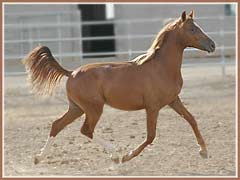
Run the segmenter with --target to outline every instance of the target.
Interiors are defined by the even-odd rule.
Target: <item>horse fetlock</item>
[[[85,121],[81,128],[80,132],[84,135],[91,139],[93,139],[93,132],[86,121]]]
[[[82,127],[81,129],[81,133],[91,139],[93,139],[93,133],[88,130],[90,129]]]
[[[127,155],[123,156],[122,159],[122,163],[124,163],[132,159],[131,158],[128,153]]]
[[[122,163],[126,162],[130,160],[134,157],[135,157],[134,151],[130,151],[130,152],[122,157]]]
[[[200,148],[199,153],[203,159],[207,159],[208,158],[208,154],[206,149],[201,149]]]

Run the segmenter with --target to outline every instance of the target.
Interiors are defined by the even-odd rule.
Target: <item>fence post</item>
[[[57,26],[58,24],[57,28],[58,40],[58,50],[60,63],[62,66],[62,39],[61,24],[61,14],[59,13],[57,13]]]
[[[224,40],[224,22],[225,18],[223,17],[226,15],[224,15],[220,17],[221,24],[220,28],[221,28],[220,32],[221,42],[221,47],[220,51],[221,57],[221,64],[222,72],[222,76],[225,76],[226,75],[225,62],[225,54],[224,52],[225,48],[224,43],[225,45]]]
[[[25,56],[24,52],[25,52],[24,48],[24,44],[22,43],[20,43],[20,57],[24,57]],[[20,40],[24,40],[24,33],[22,29],[20,31]],[[21,27],[23,23],[21,21]]]
[[[31,52],[33,48],[33,27],[31,27],[28,25],[29,41],[30,48],[29,52]]]
[[[131,60],[132,56],[132,41],[131,37],[130,24],[131,24],[129,20],[127,22],[127,37],[128,47],[127,45],[128,49],[128,59]]]
[[[78,22],[80,22],[78,28],[79,38],[79,42],[78,40],[79,44],[79,51],[80,65],[84,64],[83,63],[83,50],[82,35],[82,27],[83,29],[82,22],[82,11],[80,10],[79,9],[78,13],[80,21]]]
[[[38,42],[40,45],[41,43],[39,43],[40,40],[40,28],[37,28],[37,32],[36,30],[37,36],[36,35]]]

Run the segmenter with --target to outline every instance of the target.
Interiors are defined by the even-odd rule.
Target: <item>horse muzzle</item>
[[[209,39],[207,41],[203,42],[201,42],[201,44],[203,48],[203,50],[208,51],[206,52],[211,53],[215,51],[215,44],[213,40]]]
[[[208,53],[216,51],[215,50],[215,45],[214,41],[210,40],[209,39],[210,43],[209,41],[209,47],[207,51],[208,51]]]

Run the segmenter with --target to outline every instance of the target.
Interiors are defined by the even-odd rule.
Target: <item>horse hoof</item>
[[[114,163],[119,164],[121,164],[127,162],[129,160],[127,156],[123,156],[121,160],[119,157],[114,157],[116,158],[111,157],[111,159]]]
[[[34,159],[34,163],[35,165],[39,163],[40,163],[41,159],[39,155],[36,155]]]
[[[110,156],[111,160],[116,164],[120,164],[120,160],[118,155],[116,153],[112,153]]]
[[[115,164],[120,164],[120,160],[119,157],[113,158],[112,156],[111,159]]]
[[[203,159],[207,159],[208,158],[208,154],[206,150],[200,150],[199,153]]]
[[[123,156],[122,159],[122,163],[124,163],[128,161],[129,161],[129,160],[128,156]]]

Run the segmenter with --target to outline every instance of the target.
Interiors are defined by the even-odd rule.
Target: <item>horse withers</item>
[[[184,106],[179,97],[183,82],[181,73],[181,69],[183,52],[186,47],[193,47],[204,51],[211,52],[215,51],[215,44],[202,30],[195,22],[193,16],[193,10],[188,14],[184,11],[179,18],[167,24],[157,35],[151,46],[146,53],[141,55],[130,61],[98,63],[84,65],[73,71],[69,71],[60,66],[50,51],[48,47],[43,46],[39,46],[32,50],[28,56],[24,61],[32,87],[38,94],[52,94],[54,88],[64,75],[68,77],[66,85],[67,96],[69,101],[69,107],[67,111],[63,116],[52,123],[50,134],[47,142],[39,154],[35,157],[35,163],[40,162],[46,154],[53,141],[56,136],[62,129],[85,113],[85,120],[81,128],[81,133],[91,139],[94,139],[94,129],[103,111],[104,104],[107,104],[115,108],[123,110],[132,111],[146,109],[147,133],[147,138],[136,148],[122,157],[112,157],[113,162],[125,162],[130,160],[140,154],[144,148],[153,142],[156,134],[156,127],[159,110],[167,104],[186,120],[191,126],[195,134],[197,141],[200,146],[200,154],[203,158],[207,158],[207,151],[206,146],[198,128],[196,120]],[[103,141],[102,145],[108,146]]]

